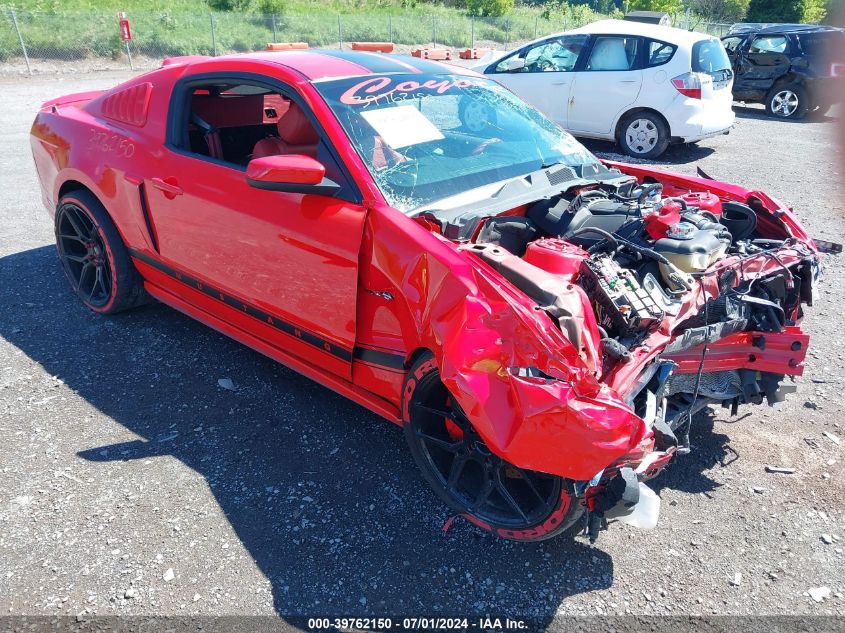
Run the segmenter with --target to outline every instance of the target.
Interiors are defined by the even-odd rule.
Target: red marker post
[[[134,70],[129,44],[132,38],[129,20],[128,19],[126,13],[121,11],[117,15],[119,26],[120,35],[123,42],[124,42],[131,69]]]

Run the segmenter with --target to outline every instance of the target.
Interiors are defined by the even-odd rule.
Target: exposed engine
[[[643,182],[612,169],[593,182],[580,179],[566,166],[509,182],[480,209],[472,204],[442,208],[422,215],[421,221],[485,262],[535,303],[556,325],[578,355],[581,367],[610,389],[643,421],[647,432],[636,450],[617,459],[588,482],[579,482],[575,490],[589,510],[587,528],[592,541],[609,518],[646,526],[656,521],[656,496],[642,483],[658,474],[676,455],[690,452],[689,430],[695,413],[714,403],[736,411],[744,403],[777,405],[794,387],[783,382],[801,374],[809,338],[801,329],[802,304],[812,305],[813,285],[820,274],[818,250],[841,251],[841,246],[812,240],[773,202],[748,193],[741,198],[722,188],[720,197],[707,191],[688,191],[678,185]],[[562,380],[535,367],[516,368],[519,376],[548,381]],[[562,192],[556,185],[571,185]]]
[[[511,213],[485,218],[477,223],[446,225],[445,230],[496,269],[551,314],[572,343],[581,347],[583,359],[589,357],[590,330],[596,331],[597,373],[605,382],[627,393],[630,403],[653,430],[659,451],[688,451],[688,432],[692,415],[708,404],[719,403],[735,409],[741,403],[778,402],[790,388],[780,386],[784,376],[803,363],[802,339],[780,341],[801,318],[801,303],[811,302],[810,288],[817,263],[811,247],[784,234],[779,240],[757,230],[758,214],[746,204],[723,200],[708,191],[666,197],[659,183],[639,184],[633,178],[620,184],[594,186],[525,205],[523,216]],[[721,353],[717,346],[727,340],[742,361],[706,362],[707,355]],[[771,349],[786,344],[794,357],[752,364],[763,357],[768,343]],[[590,308],[596,324],[584,324],[576,300],[560,298],[575,292]],[[751,351],[737,347],[742,340],[749,343]],[[754,332],[749,342],[741,335]],[[645,360],[634,362],[636,353]]]

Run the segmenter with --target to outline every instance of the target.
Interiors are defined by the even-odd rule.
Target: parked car
[[[798,119],[817,109],[824,114],[840,97],[845,75],[845,59],[842,55],[845,35],[841,29],[815,25],[785,24],[737,24],[722,40],[735,72],[733,91],[734,98],[739,101],[764,103],[768,115],[788,119]]]
[[[654,158],[662,154],[671,142],[686,143],[728,133],[734,122],[731,92],[732,73],[729,61],[718,39],[669,27],[627,21],[607,20],[533,41],[511,52],[491,54],[472,68],[499,82],[545,113],[551,119],[576,136],[616,140],[626,154],[640,158]]]
[[[693,414],[709,404],[774,403],[783,397],[782,378],[802,374],[808,339],[800,323],[818,273],[817,248],[788,207],[763,193],[712,180],[599,160],[559,127],[500,85],[467,70],[423,60],[344,51],[292,51],[166,60],[164,66],[108,90],[68,95],[43,103],[31,129],[31,145],[45,206],[54,219],[58,254],[71,289],[90,310],[107,316],[155,298],[327,386],[403,428],[410,451],[428,483],[452,511],[506,539],[538,540],[566,531],[586,515],[592,540],[607,518],[653,526],[659,501],[644,483],[690,446],[687,439]],[[496,123],[480,131],[464,124],[459,113],[492,107]]]

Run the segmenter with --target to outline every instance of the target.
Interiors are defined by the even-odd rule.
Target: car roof
[[[742,35],[750,33],[761,34],[793,33],[808,32],[833,32],[839,29],[825,25],[809,24],[775,23],[739,23],[732,26],[726,37],[731,36]]]
[[[477,74],[469,69],[408,56],[355,51],[347,51],[323,49],[308,49],[306,50],[266,51],[211,57],[194,56],[168,59],[163,65],[171,65],[183,63],[191,65],[200,63],[224,66],[233,61],[244,62],[272,63],[289,68],[311,81],[376,74]]]
[[[705,39],[710,39],[714,37],[704,33],[684,30],[672,27],[633,21],[615,20],[600,20],[566,32],[570,34],[574,33],[595,34],[617,34],[648,37],[674,44],[689,44]]]

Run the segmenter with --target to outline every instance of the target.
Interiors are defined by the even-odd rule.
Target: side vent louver
[[[152,89],[152,84],[147,82],[132,86],[119,91],[108,96],[102,103],[102,112],[103,116],[118,122],[140,127],[146,123],[148,110]]]

